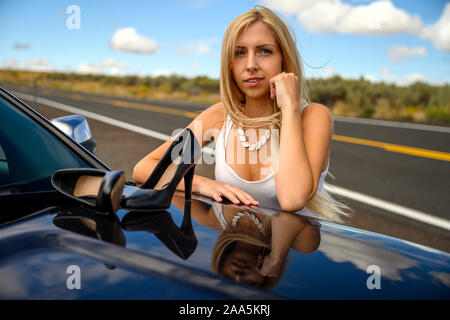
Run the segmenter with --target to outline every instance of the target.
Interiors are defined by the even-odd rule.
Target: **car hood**
[[[200,197],[192,201],[192,231],[186,221],[183,206],[173,203],[169,210],[162,212],[130,212],[121,208],[115,215],[106,215],[72,202],[64,206],[47,208],[28,217],[0,227],[0,298],[9,299],[264,299],[449,299],[450,275],[449,255],[441,251],[399,239],[330,222],[312,220],[306,217],[307,222],[320,227],[319,243],[313,252],[304,253],[291,249],[282,272],[270,289],[258,289],[212,273],[211,264],[214,247],[224,231],[219,228],[220,224],[204,218],[198,211],[203,210],[211,215],[213,202]],[[79,277],[78,288],[71,285],[76,268]],[[134,191],[132,187],[126,187],[125,193]],[[177,195],[178,200],[184,201],[183,196]],[[237,208],[231,205],[220,205],[224,207]]]

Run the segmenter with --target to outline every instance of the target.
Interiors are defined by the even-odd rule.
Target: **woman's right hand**
[[[259,202],[255,200],[252,196],[235,186],[211,179],[204,177],[196,176],[194,190],[202,195],[209,197],[213,199],[217,202],[222,202],[224,197],[232,202],[237,205],[239,204],[252,205],[256,206],[259,205]]]

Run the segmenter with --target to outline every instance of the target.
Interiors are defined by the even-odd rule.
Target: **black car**
[[[107,171],[111,170],[90,152],[95,145],[90,136],[74,136],[83,146],[67,135],[79,125],[87,132],[84,119],[59,119],[59,129],[24,103],[2,89],[0,97],[0,299],[204,299],[394,299],[450,299],[450,271],[449,254],[426,246],[339,224],[272,210],[215,203],[209,199],[197,196],[190,202],[185,203],[183,193],[176,193],[168,210],[136,212],[121,208],[117,212],[105,213],[69,198],[54,189],[50,179],[57,170],[68,168],[93,168]],[[236,231],[250,237],[263,230],[259,223],[264,221],[264,230],[271,229],[263,235],[255,236],[268,243],[275,239],[280,226],[288,226],[298,233],[276,275],[254,279],[247,277],[255,268],[254,263],[238,257],[231,260],[227,271],[224,262],[240,241],[234,238],[225,245],[224,236],[229,231],[222,227],[217,214],[218,210],[233,217],[233,225],[244,215],[252,218],[257,228],[252,228],[250,223]],[[271,247],[252,244],[257,253],[257,259],[263,259],[270,251]],[[132,182],[127,182],[122,193],[127,195],[137,188]],[[265,312],[264,304],[246,312]]]

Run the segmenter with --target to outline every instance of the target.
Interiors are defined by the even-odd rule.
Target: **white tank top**
[[[226,161],[225,156],[225,148],[232,125],[233,124],[230,118],[228,117],[221,130],[215,144],[215,180],[223,182],[235,186],[248,193],[261,204],[258,205],[265,208],[261,211],[266,214],[275,214],[281,211],[281,207],[276,194],[275,177],[270,174],[261,180],[253,181],[242,179],[230,166]],[[318,185],[318,192],[322,192],[325,178],[328,172],[329,164],[328,160],[328,165],[325,171],[323,171],[320,177]],[[304,208],[294,213],[317,218],[321,218],[317,214],[310,212],[308,209]],[[217,206],[213,209],[217,209],[222,206]],[[217,216],[219,212],[215,212]],[[257,211],[259,209],[253,209]]]

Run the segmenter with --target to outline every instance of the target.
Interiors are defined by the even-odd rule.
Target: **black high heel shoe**
[[[152,233],[171,251],[184,260],[188,259],[196,249],[198,242],[193,229],[192,224],[190,210],[190,201],[189,204],[189,208],[185,208],[185,213],[180,228],[176,225],[171,215],[168,211],[150,212],[145,213],[139,212],[130,212],[122,219],[121,224],[122,228],[127,231],[146,231]]]
[[[112,214],[108,215],[99,215],[97,211],[84,208],[72,208],[68,209],[64,209],[58,210],[58,214],[53,219],[53,223],[60,228],[84,235],[124,247],[126,246],[126,241],[124,233],[117,216]],[[112,270],[117,267],[109,263],[104,264],[107,269]]]
[[[57,215],[53,219],[53,223],[60,228],[90,237],[125,247],[126,245],[126,239],[118,218],[116,215],[98,215],[97,211],[84,208],[72,208],[68,209],[63,209],[59,210]]]
[[[140,188],[122,198],[121,205],[123,208],[134,211],[147,211],[164,210],[169,208],[175,191],[182,178],[184,177],[185,193],[185,201],[191,201],[192,183],[196,164],[200,158],[201,154],[201,150],[200,145],[191,130],[188,127],[179,134],[158,163],[149,178],[142,184]]]
[[[64,169],[56,171],[52,176],[51,181],[53,187],[63,194],[101,212],[108,213],[114,213],[118,210],[122,196],[123,189],[126,181],[125,175],[123,171],[108,171],[90,168],[76,168],[72,169]]]

